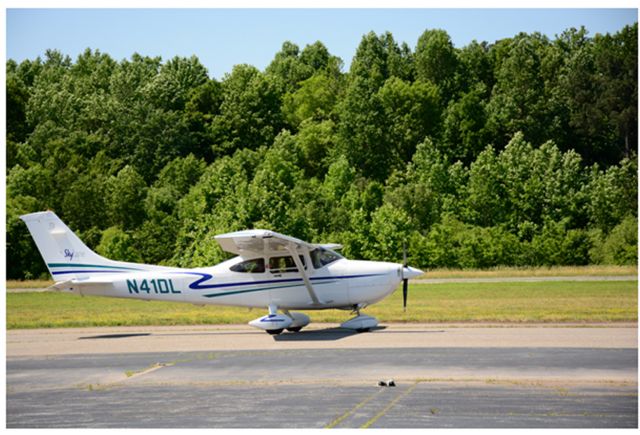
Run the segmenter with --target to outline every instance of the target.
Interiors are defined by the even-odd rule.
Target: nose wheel
[[[378,325],[378,320],[374,317],[366,315],[360,314],[359,315],[359,311],[357,316],[341,324],[342,328],[354,330],[359,333],[363,332],[367,332],[374,328]]]

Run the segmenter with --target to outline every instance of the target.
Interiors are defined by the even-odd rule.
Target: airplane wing
[[[242,256],[278,254],[287,253],[292,248],[296,250],[303,249],[312,250],[321,247],[327,249],[339,249],[343,246],[336,244],[312,244],[296,238],[267,230],[244,230],[215,236],[222,249],[227,252]]]

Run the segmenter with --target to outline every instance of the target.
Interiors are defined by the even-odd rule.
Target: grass
[[[435,269],[426,271],[424,278],[469,278],[512,277],[539,277],[562,276],[619,276],[638,275],[638,270],[637,266],[594,265],[588,266],[561,266],[539,267],[498,267],[487,269]]]
[[[45,288],[49,287],[54,284],[54,281],[48,280],[27,280],[23,281],[19,280],[7,280],[6,285],[7,289],[14,289],[18,288],[27,289],[37,288],[38,289]]]
[[[401,291],[397,291],[379,303],[367,308],[364,313],[377,317],[381,322],[567,322],[637,322],[638,292],[637,281],[591,281],[583,282],[471,283],[410,284],[408,310],[403,312]],[[113,326],[226,324],[245,323],[266,313],[266,309],[254,309],[214,306],[200,307],[184,303],[150,302],[134,300],[96,297],[82,297],[70,294],[53,292],[7,293],[7,329],[30,328]],[[350,313],[342,310],[307,311],[314,322],[342,322],[350,318]]]

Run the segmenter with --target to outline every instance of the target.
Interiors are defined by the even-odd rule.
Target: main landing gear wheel
[[[287,328],[287,331],[294,332],[299,332],[302,328],[302,326],[298,327],[293,327]]]
[[[278,335],[282,333],[284,329],[276,329],[272,330],[267,330],[267,334],[268,333],[271,335]]]

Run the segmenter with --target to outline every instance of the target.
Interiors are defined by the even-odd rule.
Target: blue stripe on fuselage
[[[201,272],[173,272],[175,273],[195,275],[202,277],[189,285],[189,288],[195,290],[204,290],[208,289],[232,287],[239,286],[265,284],[274,284],[292,282],[303,282],[303,278],[295,278],[275,280],[248,281],[216,284],[201,284],[204,282],[208,281],[214,277],[210,274]],[[354,275],[319,277],[310,277],[310,281],[316,281],[332,279],[332,280],[339,279],[359,278],[384,275],[382,274],[365,274],[361,275]]]
[[[299,287],[303,287],[303,284],[290,284],[290,285],[263,287],[243,289],[225,292],[202,295],[205,297],[210,298],[225,296],[262,291],[269,290],[277,290],[287,288]],[[318,285],[326,284],[330,284],[336,281],[327,281],[323,282],[319,282]]]
[[[130,271],[128,270],[72,270],[68,271],[55,271],[51,272],[52,275],[67,274],[74,274],[79,273],[83,274],[90,273],[130,273]]]

